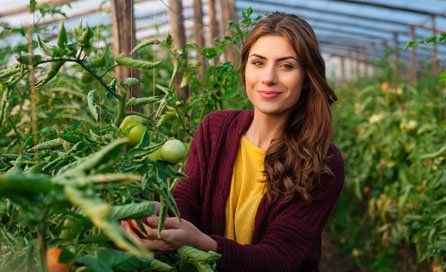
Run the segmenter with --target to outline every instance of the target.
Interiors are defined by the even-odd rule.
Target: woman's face
[[[269,36],[260,37],[250,49],[245,70],[245,84],[248,98],[257,110],[265,114],[272,115],[279,115],[286,114],[298,101],[300,97],[304,78],[304,73],[299,62],[299,59],[288,39],[281,36]]]

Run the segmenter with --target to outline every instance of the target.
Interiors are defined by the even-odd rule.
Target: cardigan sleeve
[[[345,175],[343,161],[336,160],[337,162],[334,168],[330,167],[335,177],[333,183],[315,195],[314,200],[310,203],[305,203],[301,200],[296,200],[289,204],[280,208],[276,215],[268,223],[263,238],[258,244],[248,245],[240,245],[234,241],[218,235],[210,235],[217,243],[217,249],[218,253],[222,254],[222,258],[217,261],[217,271],[263,271],[267,272],[286,271],[294,272],[301,271],[301,267],[315,243],[319,241],[322,231],[342,189]]]
[[[200,123],[192,139],[189,153],[184,170],[183,171],[188,177],[180,180],[173,190],[172,194],[176,202],[182,218],[184,218],[198,227],[200,226],[201,218],[201,211],[202,209],[201,204],[200,181],[203,177],[205,172],[202,163],[203,162],[204,134],[208,118],[204,118]]]

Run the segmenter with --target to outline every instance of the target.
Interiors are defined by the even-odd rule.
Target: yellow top
[[[226,224],[225,237],[235,241],[240,244],[251,244],[254,227],[254,222],[257,210],[263,194],[264,184],[258,181],[264,180],[264,175],[262,172],[264,169],[264,162],[266,151],[250,142],[245,136],[242,136],[240,146],[234,165],[230,191],[225,210],[226,216]]]

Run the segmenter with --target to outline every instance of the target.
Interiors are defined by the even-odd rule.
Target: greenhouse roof
[[[308,21],[313,27],[319,39],[322,51],[330,55],[348,56],[354,53],[372,56],[384,56],[386,46],[393,46],[397,43],[402,48],[411,40],[425,38],[436,33],[446,32],[446,1],[440,0],[313,0],[235,0],[236,8],[239,14],[249,7],[253,8],[255,14],[263,14],[275,11],[280,11],[297,14]],[[165,35],[168,31],[167,0],[135,0],[134,12],[137,35],[139,39],[153,36]],[[99,24],[111,24],[110,16],[104,12],[107,8],[109,1],[91,0],[73,0],[70,7],[66,6],[62,8],[69,18],[65,21],[68,29],[75,26],[81,18],[91,26]],[[29,1],[23,0],[0,0],[0,22],[6,22],[13,26],[22,26],[32,23],[33,19],[27,12],[26,6]],[[192,32],[193,18],[192,0],[183,0],[184,13],[186,32]],[[434,46],[423,46],[416,49],[418,59],[430,60],[434,51]],[[56,25],[63,18],[59,15],[52,17],[44,17],[39,23]],[[446,49],[444,45],[439,45],[436,50],[441,58],[446,57]],[[204,25],[208,23],[207,5],[203,4],[204,15]],[[409,51],[401,50],[400,57],[409,59]],[[412,37],[410,32],[411,24],[414,30]],[[52,2],[70,2],[62,0]],[[46,1],[36,1],[40,3]]]

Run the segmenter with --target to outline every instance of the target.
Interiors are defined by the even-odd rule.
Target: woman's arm
[[[217,261],[217,271],[223,272],[238,271],[254,272],[259,271],[272,272],[283,271],[295,272],[302,271],[302,263],[306,260],[311,249],[319,243],[320,236],[337,198],[333,198],[325,200],[306,204],[297,202],[287,206],[270,222],[260,243],[253,245],[243,245],[219,235],[206,235],[185,219],[180,222],[174,217],[167,218],[165,225],[166,229],[162,230],[160,240],[157,236],[158,217],[150,217],[145,228],[149,238],[140,240],[146,247],[154,251],[175,251],[179,246],[188,245],[206,251],[211,250],[222,254],[221,259]]]

